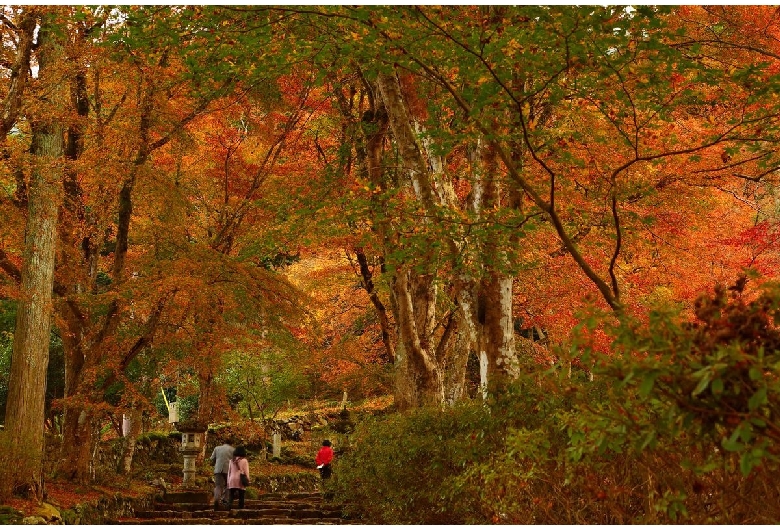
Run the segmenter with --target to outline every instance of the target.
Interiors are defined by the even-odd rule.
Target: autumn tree
[[[71,98],[48,99],[48,119],[67,117],[63,152],[69,163],[49,189],[55,190],[57,181],[64,191],[63,211],[58,228],[61,238],[55,282],[57,320],[65,348],[64,444],[66,473],[79,480],[87,480],[96,431],[102,417],[103,393],[142,350],[150,345],[165,309],[177,291],[176,286],[155,285],[162,288],[150,302],[134,307],[132,289],[128,289],[135,273],[128,267],[129,235],[134,204],[133,189],[152,153],[163,146],[213,99],[221,94],[226,82],[216,83],[185,102],[186,96],[173,97],[183,87],[181,79],[162,80],[161,72],[171,68],[166,50],[155,55],[149,64],[130,53],[134,67],[118,74],[115,64],[109,67],[114,77],[104,75],[112,62],[95,44],[106,43],[109,14],[99,9],[95,11],[63,10],[63,15],[73,17],[60,23],[58,34],[64,38],[61,64],[69,67],[57,71],[59,85],[70,89]],[[33,130],[33,149],[41,149],[39,122],[29,115]],[[185,103],[181,113],[164,114],[173,108],[160,104],[171,99]],[[18,180],[15,194],[24,198],[29,191],[23,180]],[[11,259],[6,259],[4,269],[11,277],[18,277]],[[129,78],[139,90],[131,95],[130,86]],[[135,326],[136,310],[144,322]],[[18,174],[23,165],[11,169]]]
[[[214,383],[223,351],[235,346],[235,332],[249,323],[250,331],[279,320],[280,313],[293,314],[297,297],[284,280],[265,268],[247,236],[264,218],[256,209],[265,181],[277,178],[279,162],[307,111],[307,84],[282,94],[291,98],[289,106],[271,109],[272,121],[258,121],[269,110],[247,103],[247,95],[265,93],[268,102],[279,92],[269,89],[264,72],[238,86],[234,74],[241,67],[225,63],[227,71],[211,71],[213,81],[204,81],[199,70],[226,51],[215,46],[206,58],[199,55],[213,36],[195,35],[185,42],[167,31],[168,24],[198,25],[199,10],[185,10],[176,14],[137,10],[129,15],[129,30],[112,37],[126,47],[127,74],[136,77],[139,90],[133,95],[104,79],[95,65],[94,80],[99,95],[115,102],[109,114],[93,117],[100,135],[87,137],[97,141],[79,158],[86,169],[95,156],[113,152],[114,168],[122,178],[109,207],[117,212],[118,221],[93,230],[97,238],[93,248],[107,249],[106,260],[91,269],[91,283],[103,282],[85,302],[94,304],[95,318],[67,318],[69,324],[89,323],[88,329],[70,335],[93,337],[85,355],[83,339],[72,346],[86,362],[71,366],[78,371],[64,403],[73,421],[66,421],[65,447],[84,447],[101,420],[105,406],[103,394],[110,385],[124,384],[123,410],[139,409],[126,370],[141,353],[176,351],[185,356],[172,364],[198,380],[199,420],[215,420],[215,406],[219,404]],[[219,120],[198,122],[217,133],[201,136],[188,131],[207,110],[228,109]],[[87,453],[72,459],[70,475],[83,478],[89,461]],[[98,189],[109,184],[96,179]]]
[[[136,6],[113,12],[102,8],[62,8],[60,66],[48,70],[45,45],[32,54],[34,23],[26,10],[3,27],[16,36],[5,62],[10,66],[3,114],[6,231],[0,235],[3,293],[27,301],[20,227],[36,228],[25,207],[40,203],[35,177],[48,137],[63,136],[61,162],[50,175],[63,190],[52,304],[66,353],[65,442],[67,476],[88,480],[91,450],[106,416],[140,412],[160,377],[185,384],[199,397],[199,420],[212,420],[220,409],[219,381],[239,386],[220,362],[223,356],[260,361],[255,380],[278,365],[279,344],[307,340],[326,354],[342,347],[344,364],[361,359],[395,364],[396,403],[401,407],[451,403],[464,396],[467,360],[478,360],[482,390],[515,376],[523,360],[554,362],[550,353],[516,334],[516,327],[543,325],[561,343],[576,322],[576,309],[593,302],[617,316],[642,313],[651,301],[692,300],[699,289],[745,265],[771,273],[776,261],[777,79],[774,11],[768,9],[532,6],[254,7],[201,6],[152,9]],[[323,339],[301,317],[301,293],[279,273],[282,264],[335,247],[346,249],[346,262],[332,271],[354,270],[362,289],[359,304],[374,311],[371,339],[339,340],[353,330],[354,306],[327,323]],[[41,88],[54,76],[69,97],[41,91],[23,96],[31,57],[38,57]],[[64,129],[51,133],[39,117],[58,118]],[[314,299],[347,300],[324,286]],[[11,131],[29,131],[32,147]],[[320,302],[311,315],[330,318]]]
[[[680,180],[672,176],[686,166],[700,174],[725,175],[727,169],[719,160],[724,149],[729,157],[742,152],[742,158],[733,161],[741,167],[757,163],[753,153],[774,142],[773,106],[755,104],[767,91],[744,90],[766,80],[753,67],[755,57],[730,72],[686,52],[685,39],[662,9],[530,8],[492,10],[421,8],[364,11],[359,8],[286,10],[300,17],[321,17],[343,36],[336,49],[351,58],[359,57],[364,71],[376,68],[374,102],[381,98],[398,154],[399,168],[407,173],[421,209],[416,225],[427,249],[447,248],[447,237],[432,236],[430,226],[440,226],[447,217],[434,210],[425,197],[433,197],[427,176],[437,167],[424,148],[454,137],[485,145],[485,168],[495,159],[495,181],[504,182],[504,221],[496,217],[487,223],[494,228],[485,249],[498,234],[517,243],[531,235],[553,233],[560,256],[571,259],[606,304],[618,313],[634,307],[633,299],[624,300],[630,246],[639,243],[644,224],[674,208],[674,203],[658,203],[651,214],[638,215],[637,204],[653,202],[656,190],[673,193],[669,185]],[[382,62],[391,53],[393,63],[444,92],[425,90],[425,96],[439,108],[451,108],[452,121],[439,114],[423,126],[409,114],[415,94],[398,97],[401,78]],[[701,120],[702,101],[719,101],[720,118]],[[758,163],[771,169],[772,147]],[[500,245],[492,251],[495,258],[512,248]],[[431,357],[419,356],[421,364],[432,368]],[[442,149],[452,162],[455,152],[451,146]],[[428,254],[427,266],[435,263],[436,249]],[[495,293],[486,307],[499,306]],[[472,176],[468,188],[480,190]],[[414,326],[424,330],[424,316]],[[420,292],[416,302],[431,297]],[[406,29],[397,32],[401,18]],[[760,122],[760,136],[752,136]],[[451,226],[465,226],[457,218]]]

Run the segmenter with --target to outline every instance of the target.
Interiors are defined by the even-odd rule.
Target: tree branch
[[[149,345],[151,344],[166,305],[178,292],[178,288],[176,288],[165,294],[158,302],[154,310],[147,320],[144,326],[144,332],[133,344],[126,352],[120,361],[118,368],[107,377],[100,386],[100,390],[104,391],[117,380],[119,374],[124,372],[129,365],[131,361]]]
[[[10,261],[9,257],[4,250],[0,248],[0,269],[1,269],[18,284],[21,283],[21,272],[18,268],[14,263]]]

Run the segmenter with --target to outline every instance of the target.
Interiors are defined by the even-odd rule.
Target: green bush
[[[695,319],[685,318],[679,309],[654,311],[646,321],[608,316],[585,323],[605,328],[614,341],[609,354],[598,354],[585,348],[575,351],[587,365],[592,363],[596,381],[566,384],[561,378],[539,378],[540,384],[550,396],[567,396],[555,413],[545,416],[538,428],[509,429],[505,449],[472,471],[482,476],[485,507],[493,507],[492,521],[522,524],[764,524],[780,522],[780,494],[773,479],[778,470],[778,434],[780,346],[780,290],[772,284],[751,299],[736,285],[730,289],[718,288],[712,296],[703,296],[695,303]]]
[[[452,502],[451,493],[447,491],[447,484],[455,474],[461,472],[468,456],[457,457],[449,446],[455,439],[471,437],[471,429],[467,427],[469,420],[481,420],[462,408],[457,411],[420,410],[404,415],[395,415],[382,421],[367,421],[353,436],[353,449],[335,462],[334,486],[337,500],[352,503],[362,515],[375,524],[463,524],[468,516],[468,509],[462,509],[464,503]]]
[[[635,406],[653,424],[644,426],[644,439],[636,441],[643,447],[657,447],[657,435],[676,438],[683,435],[737,456],[741,473],[747,477],[753,468],[772,462],[776,464],[780,439],[780,329],[780,286],[767,284],[762,293],[752,300],[741,294],[736,285],[730,289],[717,288],[714,295],[700,297],[695,304],[695,321],[685,321],[677,313],[653,312],[649,327],[628,320],[615,329],[614,355],[610,362],[600,361],[600,372],[617,381],[615,397],[630,396]]]
[[[368,520],[377,524],[479,524],[492,522],[493,510],[485,502],[483,492],[484,478],[477,468],[504,453],[507,434],[514,429],[537,429],[551,408],[564,406],[563,400],[541,399],[536,381],[531,378],[489,403],[467,402],[447,410],[424,409],[368,420],[359,424],[351,439],[351,448],[335,463],[333,487],[338,500],[349,503]]]

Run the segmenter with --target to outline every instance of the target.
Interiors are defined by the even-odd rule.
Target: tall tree
[[[334,49],[378,70],[378,78],[401,164],[420,208],[417,231],[427,233],[419,240],[436,241],[445,249],[448,237],[430,235],[431,227],[447,222],[453,227],[467,224],[432,210],[431,191],[430,177],[437,171],[434,157],[425,158],[423,144],[439,145],[438,152],[450,153],[441,139],[470,138],[474,145],[484,141],[486,158],[498,160],[490,181],[505,180],[512,205],[504,218],[492,217],[493,237],[504,233],[501,245],[486,243],[487,277],[481,284],[483,295],[492,290],[490,309],[500,300],[500,274],[489,281],[491,267],[500,267],[507,242],[532,233],[532,219],[542,219],[534,233],[551,232],[559,242],[560,255],[572,260],[615,314],[634,308],[623,272],[641,222],[635,212],[635,203],[650,197],[652,189],[665,190],[681,164],[694,163],[711,177],[726,170],[718,157],[720,151],[742,150],[738,166],[755,163],[755,152],[762,151],[761,166],[771,170],[775,138],[774,107],[754,104],[766,91],[746,92],[745,85],[757,86],[760,77],[752,66],[733,65],[740,75],[733,77],[701,56],[686,53],[685,41],[664,9],[573,8],[527,7],[503,10],[421,8],[382,10],[345,7],[332,9],[292,8],[285,11],[303,17],[323,17],[331,28],[318,43],[329,42],[332,32],[342,32]],[[389,81],[396,77],[388,62],[444,90],[450,99],[425,90],[425,96],[451,112],[446,118],[422,127],[408,126],[409,94],[398,98]],[[674,126],[702,112],[701,101],[722,101],[722,119],[698,122],[699,134],[680,133]],[[512,319],[497,317],[504,324],[484,331],[510,340],[488,339],[483,344],[512,343],[507,324]],[[418,304],[432,296],[424,289],[413,298]],[[422,355],[421,366],[433,367],[430,356]],[[438,251],[430,251],[427,264],[434,264]],[[425,330],[423,312],[415,326]],[[520,198],[528,202],[525,212],[519,210]],[[398,330],[415,328],[401,321]],[[474,193],[481,189],[472,179]]]
[[[64,94],[60,88],[62,82],[61,73],[57,68],[63,56],[63,44],[58,37],[61,24],[56,10],[44,13],[37,36],[37,53],[38,73],[35,108],[26,115],[31,122],[32,134],[31,152],[32,166],[27,194],[27,221],[21,275],[21,297],[17,312],[6,415],[6,428],[9,435],[9,450],[15,453],[10,457],[28,464],[24,466],[10,466],[4,470],[4,483],[17,491],[27,491],[39,498],[42,494],[44,442],[44,409],[52,310],[52,295],[59,202],[61,197],[64,147],[64,129],[62,122]],[[33,25],[30,13],[23,15],[19,37],[20,53],[29,57],[29,43],[32,38]],[[17,64],[19,68],[29,68],[29,64]],[[20,82],[23,88],[24,73]]]

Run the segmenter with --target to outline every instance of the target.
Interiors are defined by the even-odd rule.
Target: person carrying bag
[[[245,447],[240,446],[235,449],[233,457],[230,462],[227,481],[230,494],[229,493],[228,509],[231,509],[234,498],[238,497],[238,508],[243,510],[245,502],[245,491],[250,479],[248,462],[246,456],[247,455]]]

